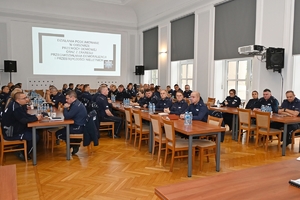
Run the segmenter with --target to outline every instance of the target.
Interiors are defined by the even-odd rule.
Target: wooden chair
[[[188,105],[189,106],[191,102],[189,98],[185,98],[185,100]]]
[[[141,110],[137,109],[133,109],[132,111],[133,111],[135,127],[135,129],[136,135],[135,133],[134,148],[136,143],[137,137],[139,137],[139,144],[138,148],[140,151],[141,147],[141,141],[143,140],[147,140],[149,139],[150,127],[146,125],[145,126],[142,122],[141,114]]]
[[[112,137],[114,140],[114,122],[100,122],[99,130],[102,131],[106,130],[107,131],[111,131],[112,133]]]
[[[127,126],[125,139],[126,141],[128,138],[128,129],[129,131],[129,143],[131,143],[133,133],[134,135],[135,133],[135,124],[133,123],[132,110],[130,107],[124,107],[125,111],[125,114]]]
[[[295,142],[295,138],[300,138],[300,135],[295,135],[300,133],[300,129],[296,129],[298,130],[293,131],[291,138],[291,143],[292,141],[291,145],[293,149]],[[299,143],[299,153],[300,151],[300,141]]]
[[[153,139],[154,137],[152,152],[152,159],[154,154],[155,148],[156,147],[158,147],[158,152],[157,163],[159,163],[161,154],[162,149],[163,150],[165,150],[166,149],[161,146],[166,144],[166,138],[164,134],[163,134],[161,122],[161,116],[159,115],[150,115],[153,131]]]
[[[209,156],[215,156],[215,160],[216,158],[216,141],[215,143],[216,138],[214,136],[213,140],[215,141],[213,141],[206,139],[202,139],[193,141],[193,142],[196,147],[199,151],[198,157],[200,160],[200,171],[202,171],[204,157],[207,157],[207,162],[209,162]],[[219,118],[211,116],[208,116],[208,118],[207,123],[212,125],[220,127],[222,123],[223,119],[224,118]]]
[[[50,144],[50,140],[51,142],[51,150],[52,154],[54,150],[54,145],[56,141],[56,132],[64,127],[59,127],[57,128],[47,129],[45,132],[44,144],[45,144],[46,148],[49,148]]]
[[[42,90],[35,90],[36,93],[40,95],[40,96],[44,98],[44,91]]]
[[[168,154],[172,154],[171,160],[170,171],[171,172],[173,171],[173,167],[174,161],[175,158],[180,158],[189,157],[187,156],[189,155],[180,153],[183,151],[188,151],[188,140],[177,139],[175,136],[174,122],[173,121],[162,118],[164,125],[165,132],[166,136],[166,150],[165,154],[164,165],[166,164]],[[193,160],[192,158],[194,164],[195,151],[195,147],[193,145],[193,154],[192,152]],[[175,156],[176,152],[180,152],[179,153]]]
[[[1,145],[0,162],[1,166],[3,163],[4,153],[7,152],[24,151],[25,162],[27,163],[27,141],[25,140],[17,140],[9,141],[4,139],[2,132],[2,128],[0,128],[0,134],[1,142],[0,140]],[[20,145],[22,146],[24,147],[20,147]]]
[[[238,142],[240,142],[242,132],[243,133],[244,130],[244,134],[245,133],[247,137],[246,144],[248,144],[250,138],[250,134],[255,131],[256,131],[256,125],[252,124],[251,123],[251,110],[249,109],[242,109],[238,108],[239,125]]]
[[[79,134],[70,134],[70,140],[73,139],[81,139],[81,142],[70,142],[70,145],[80,145],[83,140],[83,132],[81,135],[81,133]],[[89,156],[92,151],[92,143],[89,143],[91,144],[87,146],[88,154]]]
[[[206,105],[209,106],[215,105],[215,98],[208,97],[208,99]]]
[[[270,113],[268,112],[255,111],[257,132],[256,142],[256,146],[258,146],[259,138],[260,140],[260,135],[263,136],[265,136],[264,143],[265,141],[265,150],[267,151],[268,144],[269,140],[269,136],[273,136],[277,136],[278,142],[278,148],[279,150],[280,146],[282,130],[270,128]],[[273,138],[272,140],[274,140],[274,137]]]

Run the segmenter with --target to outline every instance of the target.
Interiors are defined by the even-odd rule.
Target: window
[[[221,60],[215,61],[215,65],[214,86],[214,97],[218,100],[222,101],[229,95],[228,91],[231,89],[235,89],[237,93],[236,96],[240,97],[241,101],[246,101],[251,98],[252,75],[252,62],[251,58],[240,58],[242,59]]]
[[[144,81],[144,83],[148,83],[149,84],[153,83],[154,85],[158,85],[158,70],[145,70]]]
[[[171,65],[171,75],[172,73],[171,80],[171,88],[174,84],[178,84],[180,87],[180,88],[184,90],[184,86],[187,84],[190,85],[191,91],[193,88],[193,60],[185,60],[187,61],[182,61],[172,62]]]
[[[249,93],[251,93],[252,73],[251,59],[239,59],[235,60],[228,60],[224,63],[226,63],[226,81],[225,85],[226,89],[225,92],[225,96],[227,96],[230,89],[235,89],[237,93],[237,96],[240,97],[241,101],[245,101],[249,99]]]

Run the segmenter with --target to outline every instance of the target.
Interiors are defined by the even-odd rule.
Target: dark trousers
[[[123,120],[122,118],[114,116],[107,116],[105,117],[100,117],[100,122],[113,122],[115,123],[114,128],[114,134],[118,136],[119,136],[119,134]]]
[[[291,144],[291,140],[292,132],[300,128],[300,124],[290,124],[292,125],[288,125],[287,128],[287,133],[286,142],[287,146],[289,144]],[[279,122],[271,122],[270,127],[272,128],[279,129],[284,127],[284,124]],[[283,139],[283,133],[281,139],[282,141]]]
[[[233,118],[233,114],[227,113],[223,113],[223,115],[224,123],[228,125],[230,129],[231,131],[232,129],[232,124]]]
[[[70,125],[70,134],[83,134],[83,126],[74,125]],[[65,141],[66,139],[66,127],[64,127],[64,128],[57,131],[56,134],[57,139],[61,139]],[[73,143],[79,143],[82,141],[79,139],[71,139],[70,142]]]
[[[12,137],[5,137],[5,140],[11,141],[16,140],[26,140],[27,142],[27,153],[30,154],[33,148],[32,137],[32,132],[30,131],[25,131],[25,132],[21,134],[15,135]],[[39,139],[39,135],[37,134],[36,134],[36,140],[38,143]]]

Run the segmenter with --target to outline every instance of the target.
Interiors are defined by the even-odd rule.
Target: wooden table
[[[66,120],[56,121],[52,120],[54,121],[49,121],[45,122],[39,121],[28,123],[28,127],[31,127],[32,129],[32,134],[33,152],[33,160],[32,158],[33,165],[36,165],[37,163],[37,154],[36,149],[37,151],[36,138],[36,129],[43,129],[57,127],[66,127],[66,150],[67,154],[66,156],[67,160],[70,160],[70,130],[69,126],[70,124],[74,124],[74,120]],[[57,112],[57,116],[59,117],[61,116],[62,118],[62,113]]]
[[[0,166],[0,199],[3,200],[14,200],[18,199],[17,188],[16,169],[16,165],[8,165],[6,166]]]
[[[185,182],[155,188],[155,193],[160,199],[177,200],[186,199],[190,200],[209,199],[277,199],[300,199],[300,188],[289,185],[288,181],[292,179],[296,179],[300,178],[300,162],[295,160],[282,161],[278,163],[270,164],[234,172],[207,177]]]

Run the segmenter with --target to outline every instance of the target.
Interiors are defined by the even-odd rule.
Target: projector
[[[248,55],[260,55],[261,53],[264,49],[264,47],[259,45],[249,45],[247,46],[243,46],[238,48],[238,52],[239,54]]]

